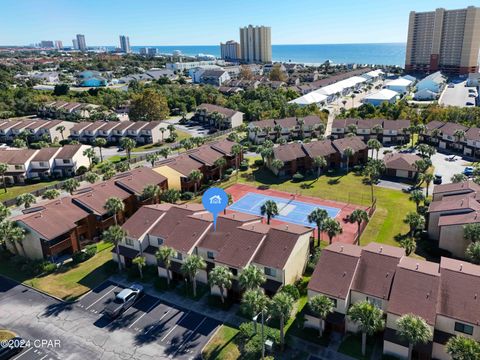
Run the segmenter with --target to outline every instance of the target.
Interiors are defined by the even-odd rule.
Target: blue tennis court
[[[277,205],[279,215],[275,216],[275,219],[304,226],[315,227],[315,223],[309,223],[308,216],[315,208],[325,209],[331,218],[335,218],[339,213],[341,209],[303,202],[298,201],[291,199],[276,197],[254,193],[248,193],[233,204],[228,209],[244,213],[261,216],[261,206],[268,200],[274,201]]]

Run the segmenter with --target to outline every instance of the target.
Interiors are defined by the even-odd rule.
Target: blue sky
[[[231,39],[238,39],[238,27],[250,24],[272,26],[272,44],[304,44],[405,42],[409,10],[428,11],[440,7],[451,9],[474,5],[477,1],[449,0],[289,0],[182,0],[175,1],[164,0],[0,0],[0,45],[22,45],[36,43],[42,40],[61,40],[70,47],[73,36],[78,33],[85,34],[87,45],[118,45],[118,34],[128,34],[132,45],[211,45]]]

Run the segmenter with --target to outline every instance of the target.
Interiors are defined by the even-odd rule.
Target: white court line
[[[16,357],[12,359],[15,360],[21,358],[23,356],[33,349],[31,346],[29,349],[24,352],[23,352]]]
[[[156,324],[149,329],[149,330],[144,333],[146,335],[157,326],[170,311],[172,309],[170,309],[166,312],[165,312],[163,316],[158,320],[157,324]]]
[[[101,300],[112,292],[116,289],[117,289],[117,286],[116,286],[111,290],[109,291],[101,297],[95,301],[87,307],[85,309],[87,310],[92,306]]]
[[[187,312],[189,313],[184,313],[175,325],[161,340],[162,343],[174,330],[178,325],[178,323],[182,321],[185,317],[189,315],[191,311]]]
[[[204,322],[207,318],[208,317],[204,317],[204,318],[192,332],[180,345],[177,350],[174,354],[174,357],[181,349],[190,339],[195,334],[198,329]]]
[[[159,298],[151,307],[138,318],[127,328],[130,328],[144,316],[148,313],[157,305],[162,301]]]

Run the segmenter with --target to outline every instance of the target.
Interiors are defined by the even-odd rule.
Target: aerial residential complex
[[[440,8],[432,12],[410,13],[405,66],[407,71],[413,71],[434,72],[440,70],[450,73],[465,74],[478,72],[478,67],[480,44],[480,8],[471,6],[465,9],[453,10],[447,10]]]

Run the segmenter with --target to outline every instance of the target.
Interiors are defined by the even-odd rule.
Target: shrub
[[[239,167],[241,171],[245,171],[248,170],[249,163],[248,160],[242,160],[240,164],[240,167]]]
[[[77,169],[76,174],[78,176],[82,175],[84,174],[89,171],[88,170],[87,167],[83,166],[81,166]]]
[[[183,200],[187,200],[185,201],[192,200],[194,196],[195,195],[191,192],[185,192],[183,193],[182,193],[180,197],[182,201]]]
[[[229,168],[225,170],[225,175],[231,175],[233,173],[234,169],[233,168]]]
[[[300,182],[304,180],[304,176],[300,173],[299,174],[298,172],[293,175],[292,180],[294,182]]]
[[[46,261],[41,264],[41,273],[46,275],[47,274],[53,273],[57,269],[57,265],[53,263]]]
[[[298,289],[301,296],[307,295],[308,278],[301,278],[295,282],[295,287]]]
[[[281,292],[285,293],[291,296],[294,300],[298,300],[300,297],[300,293],[298,289],[298,288],[293,285],[289,284],[287,284],[281,288]]]
[[[94,256],[97,252],[97,246],[96,244],[93,244],[86,246],[84,250],[82,251],[78,251],[72,254],[72,261],[76,264],[83,262],[89,259]]]
[[[262,159],[257,159],[254,161],[254,165],[258,167],[263,166],[264,163]]]
[[[89,258],[93,257],[97,252],[97,245],[95,244],[91,244],[85,247],[85,252],[88,257]]]

